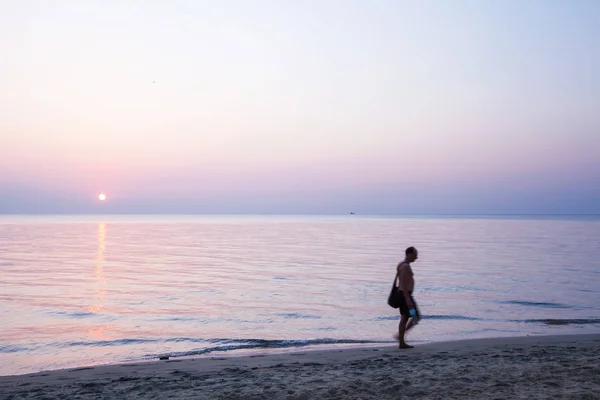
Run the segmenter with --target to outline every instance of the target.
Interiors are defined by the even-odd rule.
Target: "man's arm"
[[[413,273],[409,265],[401,267],[399,272],[400,274],[400,287],[404,295],[406,300],[407,306],[411,309],[415,308],[410,295],[409,290],[409,283],[408,281]]]

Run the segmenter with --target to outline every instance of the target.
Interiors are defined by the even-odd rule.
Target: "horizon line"
[[[307,213],[303,212],[293,213],[247,213],[243,212],[237,213],[192,213],[186,212],[182,213],[174,212],[146,213],[117,212],[107,213],[98,212],[78,213],[50,212],[30,213],[6,213],[0,212],[0,216],[99,216],[198,216],[387,216],[410,217],[432,217],[455,216],[548,216],[583,216],[596,216],[600,217],[600,213],[405,213],[365,213],[363,214],[354,212],[340,213]]]

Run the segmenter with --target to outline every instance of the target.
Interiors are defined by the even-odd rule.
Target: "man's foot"
[[[399,346],[400,349],[403,349],[414,348],[414,346],[409,345],[405,343],[401,343]]]

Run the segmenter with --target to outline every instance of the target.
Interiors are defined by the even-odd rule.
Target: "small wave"
[[[443,292],[455,293],[458,292],[489,292],[489,289],[485,289],[474,286],[463,286],[459,285],[447,286],[436,286],[430,285],[432,286],[426,286],[422,287],[422,291]]]
[[[197,290],[193,290],[189,292],[192,293],[206,293],[219,294],[223,293],[222,291],[214,289],[199,289]]]
[[[386,341],[340,339],[331,338],[307,340],[284,340],[250,339],[206,338],[176,337],[172,338],[129,338],[114,340],[92,341],[50,342],[24,346],[20,344],[0,344],[0,354],[28,352],[41,350],[47,352],[54,348],[77,350],[77,348],[104,348],[141,345],[160,345],[172,343],[186,343],[195,349],[186,352],[172,353],[145,356],[144,358],[155,358],[161,356],[177,357],[199,355],[215,352],[222,352],[249,349],[259,349],[301,347],[316,345],[339,344],[366,344],[389,343]],[[334,330],[338,328],[331,327],[323,330]]]
[[[448,320],[463,320],[476,321],[483,320],[485,319],[474,317],[465,316],[457,315],[425,315],[421,318],[425,319],[429,319]]]
[[[423,315],[421,319],[448,320],[465,320],[472,321],[485,320],[481,318],[472,317],[457,315]],[[377,317],[376,320],[398,320],[400,316],[386,316],[384,317]]]
[[[198,317],[174,316],[176,317],[151,318],[153,319],[150,319],[154,322],[201,322],[205,323],[210,321],[208,318]]]
[[[94,317],[99,316],[97,315],[99,314],[90,312],[70,311],[51,311],[50,314],[61,316],[64,316],[72,318],[85,318]]]
[[[276,313],[278,314],[274,314],[274,315],[290,319],[320,319],[321,317],[319,316],[307,314],[293,313]]]
[[[500,303],[504,304],[508,304],[526,306],[538,307],[555,308],[571,308],[571,306],[563,304],[558,303],[546,302],[538,302],[524,301],[510,300],[508,301],[500,301]]]
[[[231,339],[208,339],[200,338],[178,337],[172,338],[162,338],[158,339],[144,338],[137,338],[139,339],[130,338],[114,340],[94,341],[64,342],[56,345],[62,347],[80,346],[87,347],[96,347],[119,346],[135,344],[162,343],[179,343],[183,342],[196,343],[211,343],[227,341]]]
[[[13,353],[21,352],[30,350],[30,348],[19,345],[14,345],[6,344],[4,345],[0,345],[0,354]]]
[[[175,316],[173,317],[163,317],[159,318],[153,317],[144,319],[153,322],[189,322],[208,323],[212,323],[216,322],[225,323],[250,324],[266,324],[272,322],[272,320],[266,319],[248,320],[232,318],[203,317],[199,316]]]
[[[184,342],[198,344],[198,343],[207,344],[237,342],[233,339],[223,339],[215,338],[211,339],[201,338],[176,337],[172,338],[129,338],[114,340],[92,341],[51,342],[35,344],[29,344],[27,347],[19,344],[4,344],[0,345],[0,353],[7,353],[26,352],[34,350],[53,348],[93,347],[104,347],[123,346],[139,344],[148,344],[179,343]]]
[[[539,323],[547,325],[581,325],[596,324],[600,324],[600,319],[527,319],[529,320],[520,321],[518,322],[535,323]]]
[[[213,339],[216,341],[226,342],[217,346],[183,352],[176,352],[161,354],[151,354],[146,356],[146,358],[173,357],[183,357],[203,355],[214,352],[225,352],[238,350],[259,349],[271,349],[297,347],[302,347],[314,345],[341,344],[364,344],[387,343],[387,342],[365,340],[337,339],[326,338],[322,339],[302,340],[278,340],[256,339],[239,340],[227,339]],[[232,344],[227,344],[228,341]]]

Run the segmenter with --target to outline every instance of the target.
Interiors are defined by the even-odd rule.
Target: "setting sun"
[[[107,197],[106,196],[104,193],[100,193],[98,196],[98,198],[101,202],[102,201],[106,200]]]

